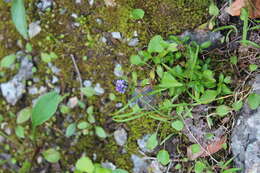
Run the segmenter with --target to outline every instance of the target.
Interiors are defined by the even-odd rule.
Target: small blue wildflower
[[[127,82],[124,80],[120,80],[122,79],[116,81],[116,91],[118,91],[120,93],[125,93],[128,86]]]

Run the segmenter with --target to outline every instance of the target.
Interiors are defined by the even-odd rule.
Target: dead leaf
[[[187,149],[187,155],[190,160],[195,160],[195,159],[200,157],[204,157],[208,156],[217,152],[221,149],[222,149],[222,145],[226,142],[227,138],[225,136],[221,138],[221,139],[210,144],[203,148],[208,151],[207,152],[205,151],[201,148],[200,152],[196,153],[192,153],[191,148],[191,147],[190,145]]]
[[[234,16],[239,16],[241,12],[241,8],[246,7],[250,8],[249,9],[250,14],[250,18],[254,19],[255,18],[260,18],[260,0],[237,0],[231,4],[232,5],[225,10],[231,15]]]
[[[116,5],[116,4],[115,0],[104,0],[106,6],[109,7],[115,7]]]

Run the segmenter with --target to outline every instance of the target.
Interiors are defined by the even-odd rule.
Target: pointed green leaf
[[[157,137],[157,133],[153,133],[148,139],[146,144],[146,148],[150,150],[153,150],[156,146],[157,148],[158,142]]]
[[[23,37],[24,39],[28,39],[28,27],[26,19],[26,13],[24,5],[24,0],[12,0],[12,5],[11,9],[12,21],[13,21],[15,26],[18,31]]]
[[[42,124],[49,119],[54,115],[57,109],[60,102],[61,102],[62,98],[57,92],[53,91],[54,92],[50,92],[42,96],[40,96],[38,100],[32,110],[32,123],[33,127],[35,127]]]

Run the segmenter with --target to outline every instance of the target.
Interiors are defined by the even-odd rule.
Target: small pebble
[[[90,87],[92,84],[93,83],[89,80],[85,80],[83,83],[84,86],[86,87]]]
[[[93,6],[94,2],[94,0],[88,0],[90,6]]]
[[[97,83],[94,89],[97,95],[101,95],[104,94],[104,90],[99,83]]]
[[[78,16],[76,13],[72,13],[71,16],[72,17],[75,19],[79,17]]]
[[[107,40],[104,36],[100,38],[100,41],[104,43],[108,42],[107,41]]]
[[[59,80],[57,76],[52,76],[52,82],[50,83],[54,84],[58,82]]]
[[[73,97],[71,98],[70,98],[67,104],[68,107],[72,109],[77,106],[78,102],[78,98],[77,97]]]
[[[122,38],[121,33],[119,32],[111,32],[111,34],[113,38],[121,40]]]
[[[37,92],[39,92],[37,87],[33,86],[31,87],[30,87],[28,92],[29,92],[30,95],[34,95],[39,93]]]
[[[105,161],[107,162],[102,162],[101,164],[103,168],[112,169],[110,170],[115,170],[116,168],[116,166],[111,162]]]
[[[124,76],[123,75],[122,65],[120,64],[116,64],[114,70],[114,72],[115,76],[120,77]]]
[[[28,33],[30,38],[32,38],[39,34],[41,30],[41,28],[39,24],[41,22],[37,21],[35,22],[33,22],[29,24],[29,28]]]
[[[137,38],[133,38],[128,42],[128,46],[129,46],[133,47],[138,45],[139,41],[139,39]]]
[[[97,18],[96,21],[99,25],[101,25],[103,21],[101,20],[103,19]]]
[[[119,146],[122,146],[126,143],[127,139],[127,131],[126,133],[125,129],[122,128],[117,130],[114,132],[114,138],[116,142]]]

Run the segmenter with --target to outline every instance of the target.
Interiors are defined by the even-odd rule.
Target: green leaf
[[[76,169],[83,172],[92,173],[94,172],[94,165],[90,158],[88,157],[81,157],[76,163]]]
[[[220,116],[222,117],[226,115],[230,112],[231,108],[225,105],[221,105],[216,108],[216,113]]]
[[[46,63],[52,62],[51,61],[51,56],[47,53],[41,53],[41,60]]]
[[[24,128],[22,126],[18,125],[17,127],[16,125],[15,131],[16,135],[20,138],[24,138],[25,137],[24,134]]]
[[[28,39],[28,27],[26,19],[26,13],[24,5],[24,0],[12,0],[12,5],[11,10],[12,20],[15,26],[18,31],[23,37],[24,39]]]
[[[25,51],[29,53],[32,52],[32,45],[30,43],[26,43],[25,49],[27,50]]]
[[[131,14],[131,17],[136,20],[141,19],[144,17],[145,12],[141,9],[134,9]]]
[[[206,166],[203,162],[199,161],[196,161],[194,170],[195,172],[196,173],[203,173],[203,172],[206,167]]]
[[[94,96],[96,92],[95,92],[94,88],[90,87],[83,87],[85,88],[81,88],[81,91],[85,96],[90,97]]]
[[[69,125],[66,130],[65,136],[68,137],[72,136],[76,131],[76,123],[73,123]]]
[[[215,101],[215,99],[217,95],[217,91],[213,90],[206,90],[199,100],[200,103],[202,104],[206,104],[212,102],[214,99]]]
[[[241,101],[236,101],[238,102],[234,102],[232,105],[232,106],[235,111],[239,111],[242,107],[243,106],[243,102]]]
[[[158,65],[156,68],[156,72],[159,77],[162,78],[163,76],[164,71],[161,65]]]
[[[179,87],[183,86],[183,84],[177,81],[169,72],[165,72],[162,79],[160,84],[159,86],[163,88],[170,88]]]
[[[96,167],[98,168],[95,168],[95,173],[112,173],[112,170],[107,168],[100,167]]]
[[[153,37],[150,41],[148,45],[148,52],[153,53],[153,52],[160,53],[163,51],[164,51],[163,43],[164,45],[165,43],[165,42],[161,36],[159,35],[157,35]]]
[[[171,125],[175,130],[180,131],[184,128],[184,125],[182,121],[178,120],[177,120],[173,122],[172,123]]]
[[[157,155],[157,158],[160,163],[165,166],[166,165],[170,162],[170,157],[168,151],[164,150],[160,150]]]
[[[14,63],[16,59],[16,55],[15,54],[11,54],[7,56],[6,56],[3,58],[2,59],[0,63],[0,67],[5,68],[10,68],[13,63]]]
[[[207,42],[203,42],[200,46],[200,47],[202,50],[208,48],[212,45],[211,41],[205,41]]]
[[[258,66],[255,64],[250,64],[249,66],[249,70],[252,72],[257,70]]]
[[[219,10],[217,6],[212,2],[209,7],[209,14],[213,16],[218,16],[219,14]]]
[[[249,107],[254,110],[255,109],[257,109],[260,104],[260,94],[253,93],[249,95],[248,100]]]
[[[157,133],[153,133],[148,139],[146,144],[146,148],[150,150],[156,149],[154,148],[157,147],[158,143],[157,137]]]
[[[107,136],[107,135],[103,128],[99,126],[95,126],[95,132],[98,137],[102,138],[106,138]]]
[[[83,130],[81,129],[85,129],[89,127],[90,125],[90,124],[84,121],[82,122],[80,122],[77,126],[77,128]]]
[[[16,121],[17,124],[21,124],[29,120],[32,114],[32,109],[29,107],[27,107],[23,109],[18,113]]]
[[[127,173],[129,172],[123,169],[116,169],[111,172],[113,173]]]
[[[237,56],[231,56],[230,60],[231,64],[236,65],[238,61],[238,60]]]
[[[24,161],[21,168],[19,169],[18,173],[26,173],[30,172],[31,164],[31,162],[30,162],[26,160],[27,161]]]
[[[143,62],[140,56],[136,55],[132,55],[130,58],[130,63],[136,65],[142,65],[143,63]]]
[[[59,104],[62,100],[62,98],[57,92],[53,91],[54,92],[50,92],[42,96],[40,96],[33,108],[32,111],[32,123],[33,127],[35,127],[42,124],[49,119],[54,115],[57,109]]]
[[[95,117],[91,114],[89,114],[87,118],[89,123],[93,124],[94,122],[95,124]]]
[[[46,160],[51,163],[55,163],[59,161],[61,157],[59,152],[56,150],[52,148],[49,149],[43,152],[43,155]]]
[[[191,146],[191,150],[193,154],[199,153],[201,150],[201,148],[199,144],[192,144]]]

